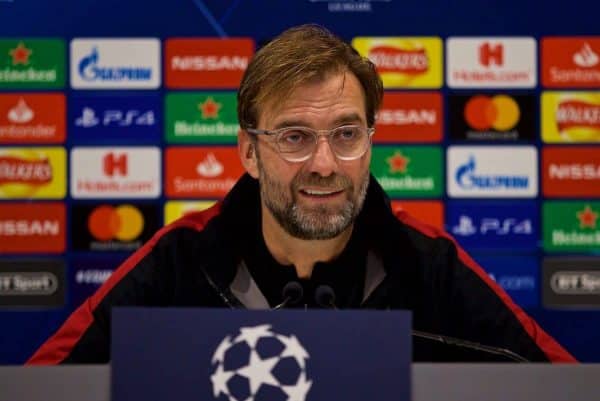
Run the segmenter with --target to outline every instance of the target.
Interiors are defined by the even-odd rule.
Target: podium
[[[434,364],[414,363],[412,367],[412,401],[529,401],[533,400],[556,401],[587,400],[597,399],[597,381],[600,376],[600,364],[561,365],[539,364],[514,364],[510,363],[490,364]],[[0,401],[110,401],[110,387],[111,367],[107,365],[70,365],[45,367],[0,366]]]

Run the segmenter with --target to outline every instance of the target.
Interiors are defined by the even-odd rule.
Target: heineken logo
[[[12,58],[12,64],[13,66],[21,64],[22,65],[29,65],[29,58],[32,54],[32,50],[27,48],[23,42],[19,42],[19,43],[15,48],[10,50],[9,54]]]
[[[191,93],[172,93],[167,95],[166,104],[166,116],[167,138],[168,142],[185,143],[236,143],[239,127],[236,111],[236,94],[232,92],[193,92]]]
[[[544,239],[544,246],[545,250],[576,251],[583,251],[595,249],[600,246],[600,230],[598,226],[598,221],[600,206],[600,202],[595,202],[556,201],[552,202],[546,202],[543,207]]]
[[[396,173],[407,173],[407,167],[410,161],[410,159],[402,155],[401,151],[397,151],[391,156],[386,159],[386,160],[389,165],[389,172],[393,174]]]
[[[416,147],[408,146],[397,148],[375,146],[373,149],[371,171],[388,194],[392,197],[432,197],[441,196],[442,188],[442,157],[440,147]]]
[[[64,86],[65,60],[64,42],[60,40],[30,39],[32,40],[0,40],[0,88],[25,88],[30,89],[59,88]]]
[[[586,205],[583,210],[577,212],[577,217],[579,221],[579,225],[581,229],[587,228],[594,229],[596,228],[596,222],[598,217],[598,213],[593,210],[590,205]]]
[[[202,119],[217,119],[219,116],[219,111],[222,106],[222,104],[214,101],[212,97],[208,97],[204,102],[199,104],[198,107],[201,113]]]

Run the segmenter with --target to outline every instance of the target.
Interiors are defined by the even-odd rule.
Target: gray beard
[[[369,174],[368,170],[362,179],[356,199],[352,199],[355,193],[354,187],[349,178],[338,175],[323,177],[314,174],[302,176],[300,172],[294,178],[289,188],[267,175],[259,160],[259,179],[261,199],[279,224],[290,236],[305,240],[321,240],[334,238],[351,226],[362,209],[366,195],[369,181]],[[345,188],[349,191],[347,198],[342,206],[333,208],[323,205],[316,206],[309,209],[300,207],[296,200],[297,188],[301,185],[315,184],[325,187]]]

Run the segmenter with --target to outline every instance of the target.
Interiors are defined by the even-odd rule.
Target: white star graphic
[[[266,324],[254,327],[244,327],[240,328],[240,334],[234,339],[234,343],[242,341],[246,341],[252,349],[254,349],[259,338],[267,336],[268,337],[274,335],[271,331],[271,325]]]
[[[231,376],[233,376],[234,372],[225,372],[222,365],[219,365],[217,369],[210,378],[213,385],[213,391],[214,397],[217,397],[221,392],[229,396],[229,390],[228,392],[227,382]]]
[[[278,382],[272,374],[271,371],[275,364],[279,361],[279,357],[274,357],[263,360],[253,348],[250,355],[249,365],[237,371],[238,374],[247,378],[248,378],[250,387],[250,394],[255,395],[258,389],[263,383],[278,386]]]
[[[222,363],[224,360],[224,354],[226,351],[232,344],[230,340],[231,336],[226,336],[222,341],[217,348],[213,356],[212,361],[213,364],[217,362]]]
[[[288,337],[281,335],[276,335],[277,339],[281,341],[285,345],[285,349],[283,351],[280,356],[282,358],[290,356],[294,357],[294,358],[302,369],[306,368],[305,367],[305,359],[309,359],[309,355],[307,352],[299,342],[294,334]]]
[[[312,381],[308,380],[307,382],[305,372],[303,371],[296,384],[292,386],[287,386],[285,385],[281,386],[282,390],[286,393],[288,397],[287,401],[305,401],[306,396],[312,385]]]

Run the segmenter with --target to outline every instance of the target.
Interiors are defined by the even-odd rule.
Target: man
[[[420,224],[405,213],[394,217],[385,193],[369,173],[374,118],[382,98],[382,84],[373,64],[325,29],[310,25],[289,29],[257,52],[242,81],[238,97],[238,112],[241,129],[238,149],[246,173],[222,202],[209,210],[189,215],[162,229],[113,274],[94,296],[87,300],[28,362],[33,364],[109,362],[110,309],[122,305],[236,307],[248,308],[315,307],[394,309],[411,309],[414,329],[504,348],[535,361],[571,361],[575,360],[528,316],[445,234]],[[444,348],[415,340],[414,360],[452,360],[464,358]],[[282,290],[297,282],[293,297]]]

